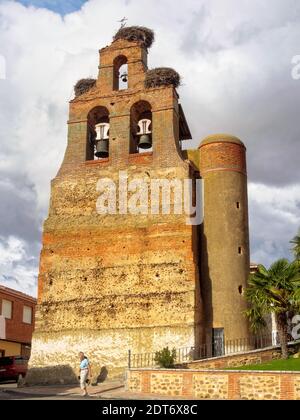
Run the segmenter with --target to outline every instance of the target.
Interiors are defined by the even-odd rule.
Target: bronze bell
[[[120,77],[123,83],[127,83],[128,81],[128,75],[125,71],[125,73],[123,73]]]
[[[109,143],[108,139],[103,139],[96,142],[96,151],[95,156],[98,158],[108,158],[109,156]]]
[[[151,136],[148,134],[144,134],[140,137],[138,147],[142,149],[148,149],[152,148],[152,143]]]

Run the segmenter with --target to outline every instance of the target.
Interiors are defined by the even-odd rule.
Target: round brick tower
[[[200,145],[200,173],[204,183],[204,221],[202,231],[202,247],[201,251],[202,265],[202,286],[204,305],[206,313],[206,338],[213,346],[217,339],[226,340],[246,339],[249,335],[248,323],[243,313],[246,308],[243,292],[246,285],[249,273],[249,242],[246,149],[243,143],[237,138],[233,136],[220,134],[207,137]]]

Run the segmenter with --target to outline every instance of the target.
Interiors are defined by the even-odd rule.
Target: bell
[[[95,156],[98,158],[108,158],[109,156],[109,144],[108,139],[103,139],[96,142],[96,151]]]
[[[152,148],[152,142],[151,138],[149,134],[143,134],[140,138],[139,142],[138,147],[142,149],[148,149]]]
[[[121,79],[123,83],[127,83],[128,81],[128,74],[127,73],[123,73],[121,76]]]

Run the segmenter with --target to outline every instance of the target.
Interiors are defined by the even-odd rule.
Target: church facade
[[[191,139],[191,135],[176,88],[176,72],[166,69],[149,72],[147,62],[149,45],[141,38],[132,39],[121,35],[100,52],[99,77],[78,93],[70,103],[68,142],[63,162],[56,177],[52,182],[49,215],[45,222],[40,267],[37,315],[28,377],[40,382],[44,371],[52,381],[69,381],[77,368],[79,351],[84,351],[90,358],[97,373],[105,366],[111,377],[120,375],[126,366],[128,350],[137,353],[155,352],[167,346],[171,348],[194,347],[213,342],[217,336],[224,340],[248,338],[248,324],[243,314],[246,304],[243,295],[249,273],[249,249],[246,150],[239,138],[223,134],[208,137],[194,150],[182,150],[182,141]],[[201,196],[203,217],[195,224],[185,211],[178,211],[181,204],[174,191],[169,193],[170,203],[164,209],[163,194],[156,196],[157,202],[153,203],[153,194],[141,195],[133,204],[134,185],[153,186],[157,180],[168,181],[170,186],[189,185],[192,204]],[[120,180],[133,207],[134,212],[124,208],[124,198],[121,193]],[[108,203],[105,213],[103,193]],[[147,38],[147,28],[140,32]],[[110,182],[117,187],[109,191]],[[143,205],[136,204],[144,199]]]

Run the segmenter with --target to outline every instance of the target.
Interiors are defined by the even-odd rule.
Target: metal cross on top
[[[126,26],[128,19],[125,17],[124,17],[119,21],[117,22],[121,23],[121,28],[124,28]]]

